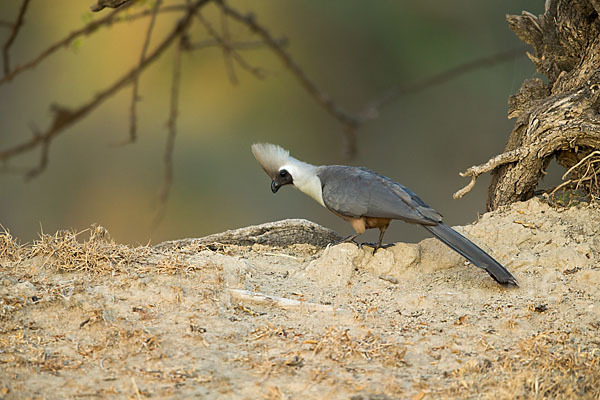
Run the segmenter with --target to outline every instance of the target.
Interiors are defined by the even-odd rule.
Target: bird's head
[[[288,151],[279,146],[272,144],[258,143],[252,145],[251,149],[253,154],[263,169],[272,179],[271,185],[271,189],[273,193],[277,192],[281,186],[294,183],[294,179],[292,173],[294,170],[294,162],[299,162],[290,156]]]
[[[325,206],[322,195],[322,187],[320,179],[318,176],[318,167],[298,160],[290,156],[288,151],[276,145],[260,143],[252,145],[252,151],[255,157],[265,171],[272,178],[271,189],[273,193],[277,192],[281,186],[290,184],[301,191],[318,201],[321,205]]]

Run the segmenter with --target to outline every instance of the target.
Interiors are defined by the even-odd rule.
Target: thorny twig
[[[17,19],[12,28],[11,34],[5,43],[3,49],[3,61],[4,75],[7,75],[10,71],[10,63],[9,52],[10,48],[17,36],[24,22],[24,17],[28,7],[30,0],[23,0],[19,12]]]
[[[136,106],[139,99],[139,95],[138,91],[140,70],[138,70],[133,81],[132,98],[130,108],[130,122],[129,139],[122,143],[127,144],[135,142],[137,135],[137,125]],[[140,64],[142,64],[146,56],[155,22],[162,0],[158,0],[155,4],[149,25],[147,31],[144,43],[140,57]]]

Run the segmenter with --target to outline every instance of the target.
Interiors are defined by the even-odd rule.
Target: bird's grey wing
[[[324,166],[319,168],[317,172],[322,184],[322,195],[323,201],[327,208],[339,214],[356,218],[360,218],[368,212],[369,198],[368,189],[365,184],[364,177],[359,173],[355,173],[356,168],[341,166]]]
[[[403,202],[407,204],[419,214],[424,217],[433,222],[442,222],[442,215],[434,209],[427,205],[424,201],[408,188],[384,176],[378,175],[384,186],[385,186],[400,198]]]
[[[323,189],[322,194],[324,202],[327,207],[340,214],[355,217],[370,217],[400,219],[414,223],[432,225],[441,221],[441,215],[429,207],[411,191],[388,178],[384,177],[364,168],[340,166],[326,166],[319,169],[318,174],[321,180]]]
[[[388,178],[367,170],[370,175],[370,199],[367,213],[366,215],[371,217],[400,219],[407,222],[428,225],[435,225],[441,221],[442,217],[438,212],[431,208],[425,203],[415,194],[407,188],[400,184]]]

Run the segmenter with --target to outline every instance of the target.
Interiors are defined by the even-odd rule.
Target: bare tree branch
[[[189,7],[188,11],[179,21],[176,26],[143,62],[128,72],[111,85],[96,95],[93,99],[73,110],[58,106],[54,106],[54,118],[52,124],[43,132],[29,140],[0,152],[0,160],[6,160],[16,155],[30,150],[38,146],[49,146],[51,140],[61,133],[67,128],[82,118],[133,80],[140,70],[144,69],[158,58],[173,42],[177,38],[182,35],[190,24],[194,15],[200,7],[206,4],[210,0],[198,0]],[[47,162],[47,152],[42,154],[40,165],[33,170],[29,175],[30,177],[39,174]]]
[[[28,7],[30,0],[23,0],[21,5],[17,19],[12,28],[11,34],[5,43],[3,49],[3,60],[4,74],[7,75],[10,70],[10,63],[9,52],[10,48],[17,36],[24,22],[24,17]]]
[[[167,124],[168,130],[167,140],[163,159],[164,163],[164,175],[163,184],[159,196],[159,207],[152,227],[156,227],[163,217],[166,209],[166,202],[172,185],[173,175],[173,156],[175,140],[177,132],[177,128],[176,124],[178,115],[179,93],[181,77],[181,59],[184,40],[182,35],[175,51],[175,55],[172,74],[170,102],[170,112]]]
[[[150,16],[154,13],[154,9],[145,9],[147,10],[140,11],[136,13],[132,13],[127,15],[123,15],[119,21],[113,21],[116,22],[128,22],[149,16]],[[158,11],[159,14],[163,13],[172,12],[184,12],[190,7],[186,4],[178,4],[176,5],[169,5],[161,7]]]
[[[85,26],[73,32],[66,37],[60,40],[41,52],[38,56],[26,63],[18,66],[4,76],[0,81],[0,85],[12,80],[19,74],[36,66],[42,61],[62,47],[64,46],[68,46],[72,41],[80,36],[88,35],[96,31],[100,26],[112,24],[116,19],[115,17],[129,7],[133,2],[126,4],[122,7],[115,10],[103,18],[92,22]]]
[[[414,94],[433,87],[440,85],[472,71],[486,67],[492,67],[499,63],[505,62],[526,55],[526,49],[530,46],[519,47],[476,59],[459,65],[411,84],[404,86],[397,86],[390,89],[380,97],[367,104],[359,114],[359,121],[363,123],[378,117],[380,109],[392,103],[402,97],[410,94]]]
[[[460,176],[465,177],[469,176],[473,179],[467,185],[453,194],[453,199],[460,199],[473,188],[478,177],[482,174],[491,171],[500,166],[519,160],[528,150],[524,148],[518,148],[516,149],[499,155],[490,159],[486,163],[468,168],[465,172],[460,173]]]
[[[336,103],[311,80],[307,76],[304,72],[285,50],[277,42],[270,33],[262,26],[257,23],[253,15],[243,15],[230,7],[223,0],[216,0],[216,4],[229,16],[248,27],[253,32],[259,35],[267,45],[279,58],[282,62],[294,75],[308,93],[336,119],[344,126],[344,130],[346,142],[346,151],[351,155],[356,154],[356,129],[360,125],[360,121],[353,115],[347,112]]]
[[[200,21],[210,35],[214,38],[218,45],[224,49],[224,56],[230,79],[233,85],[237,84],[237,78],[233,69],[233,64],[229,65],[232,58],[244,69],[259,79],[264,79],[264,72],[262,69],[254,67],[247,63],[243,57],[237,53],[225,38],[220,36],[208,21],[204,19],[200,13],[197,16]]]
[[[125,3],[130,1],[133,2],[132,0],[98,0],[96,4],[91,6],[91,10],[94,12],[98,12],[108,7],[109,8],[117,8],[123,6],[124,4]]]
[[[140,70],[139,69],[133,81],[132,98],[130,108],[130,122],[129,139],[122,143],[127,144],[135,142],[137,135],[137,128],[136,105],[139,99],[138,89],[139,85],[139,74]],[[140,57],[140,64],[142,64],[146,56],[155,22],[158,11],[162,0],[158,0],[155,4],[149,25],[147,31],[144,43]]]
[[[100,27],[124,21],[132,21],[147,16],[151,17],[141,54],[139,64],[87,102],[74,109],[58,105],[52,105],[53,120],[49,127],[41,132],[35,130],[32,138],[0,152],[0,160],[6,164],[11,157],[40,147],[40,156],[38,165],[25,174],[28,179],[44,171],[48,163],[50,144],[54,138],[93,110],[128,84],[133,83],[130,111],[129,139],[123,144],[135,142],[137,135],[137,103],[139,99],[139,80],[142,72],[178,39],[173,70],[167,140],[164,156],[165,167],[163,184],[159,196],[159,208],[155,221],[155,225],[163,217],[173,177],[173,152],[177,132],[178,102],[181,74],[181,54],[183,50],[194,50],[211,46],[221,47],[230,80],[235,84],[237,79],[234,68],[236,62],[242,68],[261,79],[265,76],[263,70],[252,66],[240,55],[239,50],[266,48],[274,53],[308,93],[319,104],[343,126],[347,153],[353,155],[356,151],[356,130],[365,122],[376,117],[381,107],[386,106],[401,96],[417,92],[445,82],[470,71],[514,58],[523,54],[525,48],[512,50],[469,62],[408,86],[393,88],[382,97],[372,102],[358,115],[353,115],[342,108],[310,79],[284,48],[288,43],[287,38],[275,39],[265,27],[257,23],[253,15],[244,15],[229,6],[222,0],[214,0],[221,12],[221,33],[199,14],[199,9],[211,0],[197,0],[193,2],[164,6],[162,0],[158,0],[153,8],[130,14],[122,12],[137,2],[133,0],[99,0],[91,9],[98,11],[106,7],[117,8],[105,16],[73,32],[53,44],[27,63],[10,69],[9,50],[22,25],[29,0],[23,0],[17,21],[14,25],[9,23],[11,34],[4,46],[4,75],[0,80],[1,85],[13,79],[19,74],[36,66],[63,46],[67,46],[79,37],[92,34]],[[147,56],[149,45],[158,14],[166,12],[184,12],[175,29]],[[261,39],[257,41],[232,42],[229,31],[228,18],[232,18],[246,27]],[[191,44],[186,32],[195,14],[212,39]],[[482,166],[470,168],[463,176],[472,176],[471,183],[456,194],[462,196],[472,188],[477,178],[491,164],[499,165],[511,161],[506,157],[499,160],[491,160]]]
[[[228,43],[229,47],[233,49],[238,51],[243,50],[253,50],[264,49],[267,45],[262,41],[242,41],[240,42],[232,42]],[[193,43],[189,43],[185,44],[185,49],[189,51],[197,50],[212,47],[218,47],[222,45],[217,40],[213,39],[209,39]],[[289,40],[287,38],[283,37],[277,40],[278,45],[284,47],[289,44]]]
[[[225,63],[226,69],[229,73],[232,84],[237,85],[238,81],[236,76],[231,54],[234,53],[230,45],[229,47],[230,38],[226,14],[221,10],[220,17],[223,42],[227,43],[227,46],[222,46],[222,51]]]

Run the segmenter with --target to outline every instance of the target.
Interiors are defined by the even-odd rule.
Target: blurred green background
[[[311,98],[268,49],[242,52],[248,62],[269,72],[265,80],[258,80],[237,66],[238,85],[230,84],[221,50],[212,48],[184,54],[178,132],[174,156],[174,180],[164,219],[154,231],[151,226],[163,177],[163,154],[166,138],[173,51],[166,53],[141,76],[138,109],[138,142],[122,147],[110,146],[128,137],[131,85],[58,137],[51,145],[49,166],[41,176],[26,182],[21,174],[6,171],[0,175],[0,223],[23,242],[35,240],[41,226],[46,233],[69,228],[81,230],[96,222],[106,227],[117,241],[135,244],[201,236],[234,228],[287,218],[307,218],[347,235],[352,229],[308,197],[288,187],[274,196],[269,189],[270,181],[252,157],[249,148],[254,141],[274,142],[290,149],[294,157],[316,164],[346,164],[367,166],[406,185],[443,214],[450,225],[469,224],[484,210],[489,176],[480,178],[474,190],[461,200],[452,200],[452,193],[469,182],[457,173],[502,152],[514,122],[507,120],[507,97],[517,91],[524,79],[536,76],[533,65],[525,56],[466,74],[455,80],[400,99],[381,110],[379,118],[365,124],[358,132],[359,154],[347,160],[342,147],[342,127]],[[245,13],[251,11],[273,36],[289,39],[287,49],[306,74],[342,106],[353,113],[394,85],[407,85],[466,62],[523,45],[508,28],[504,15],[526,10],[538,14],[543,12],[543,1],[442,1],[267,0],[259,1],[234,1],[229,4]],[[138,62],[149,18],[102,29],[62,50],[42,64],[0,87],[0,150],[30,138],[32,127],[45,128],[53,119],[48,107],[54,102],[72,108],[88,100]],[[12,66],[24,63],[73,30],[84,25],[94,0],[33,1],[11,53]],[[426,235],[420,228],[397,222],[387,231],[386,240],[416,241]],[[178,14],[160,14],[151,45],[155,45],[171,28]],[[18,170],[37,164],[39,150],[11,160],[7,167]],[[19,1],[1,1],[0,20],[13,21],[18,13]],[[257,39],[233,20],[229,24],[232,37],[238,40]],[[203,15],[218,29],[221,17],[212,4],[203,9]],[[190,32],[194,42],[210,37],[197,21]],[[0,43],[6,42],[10,29],[0,27]],[[148,3],[133,7],[132,12],[149,7]],[[111,11],[106,9],[92,16],[98,18]],[[365,239],[374,240],[377,232],[371,232]]]

